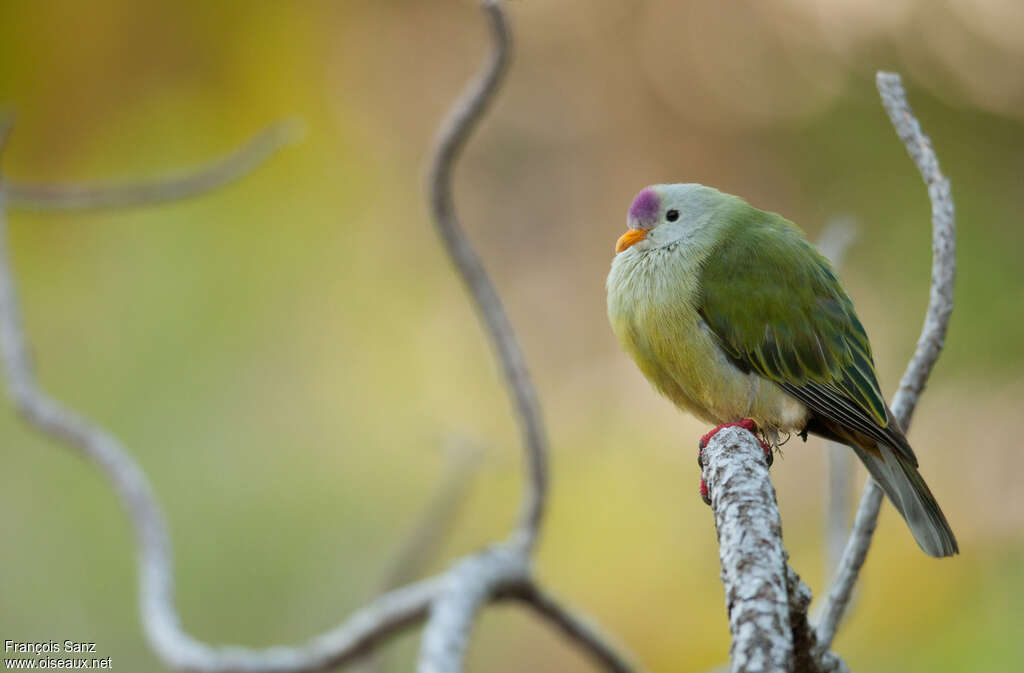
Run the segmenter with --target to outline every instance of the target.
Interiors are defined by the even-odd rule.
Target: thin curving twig
[[[519,521],[507,543],[461,561],[445,575],[445,591],[432,605],[421,643],[417,670],[421,673],[460,673],[471,629],[479,609],[502,588],[514,583],[524,584],[530,575],[530,558],[542,520],[547,486],[547,442],[538,401],[514,332],[500,299],[479,257],[469,242],[455,212],[451,182],[455,164],[470,135],[499,89],[509,63],[511,37],[504,11],[498,0],[483,0],[482,6],[489,21],[492,43],[488,62],[454,104],[441,128],[429,175],[429,194],[434,223],[453,263],[468,289],[491,340],[517,414],[523,438],[527,476]]]
[[[458,562],[444,577],[428,579],[385,594],[354,613],[340,625],[300,646],[257,649],[232,646],[211,646],[184,632],[174,602],[171,542],[164,516],[145,473],[117,438],[54,400],[39,386],[31,367],[7,246],[5,216],[9,190],[13,188],[21,206],[62,210],[143,205],[198,194],[245,173],[277,146],[270,131],[227,158],[190,176],[130,185],[87,188],[64,186],[45,189],[0,183],[0,353],[10,395],[22,415],[39,430],[75,448],[98,466],[115,490],[132,523],[138,551],[139,600],[144,632],[155,652],[170,668],[201,673],[299,673],[326,670],[355,660],[389,636],[431,615],[424,639],[423,670],[459,670],[471,627],[479,608],[487,602],[519,593],[566,634],[612,672],[631,673],[622,656],[584,621],[545,596],[530,579],[530,559],[542,517],[547,489],[546,439],[536,397],[515,338],[496,293],[456,220],[451,199],[450,182],[453,163],[500,81],[508,59],[508,28],[497,0],[483,0],[496,44],[488,67],[457,106],[443,130],[432,170],[431,195],[437,226],[478,307],[493,341],[520,418],[527,458],[526,496],[519,524],[508,542]],[[8,129],[0,120],[0,152]]]
[[[539,586],[532,583],[512,592],[512,595],[534,610],[579,647],[597,664],[610,673],[646,673],[645,669],[632,662],[630,656],[615,646],[612,639],[582,615],[577,614]]]
[[[451,181],[454,165],[466,142],[499,87],[508,65],[511,35],[499,0],[483,0],[482,5],[490,22],[493,45],[488,63],[456,102],[441,129],[429,179],[431,204],[436,226],[454,264],[472,296],[495,349],[518,416],[523,437],[528,477],[524,486],[524,499],[519,521],[509,541],[458,563],[447,575],[444,593],[433,604],[421,644],[418,667],[419,673],[459,673],[475,617],[485,602],[510,592],[529,603],[612,673],[633,673],[623,656],[595,630],[548,597],[531,579],[530,560],[543,515],[547,491],[547,441],[539,405],[519,345],[499,297],[480,260],[465,235],[454,210]]]
[[[429,175],[429,192],[434,222],[454,265],[469,291],[492,342],[516,410],[525,449],[529,477],[524,487],[524,502],[513,542],[529,551],[535,543],[544,509],[547,491],[547,439],[540,407],[522,352],[501,301],[479,257],[469,242],[455,212],[451,185],[453,168],[469,136],[483,115],[500,86],[509,63],[511,36],[500,0],[483,0],[482,5],[489,21],[493,43],[488,63],[483,70],[468,86],[451,110],[441,128]]]
[[[943,347],[953,305],[953,289],[955,273],[955,228],[954,207],[948,179],[942,173],[929,138],[924,134],[909,104],[899,74],[878,71],[876,81],[882,102],[898,135],[917,167],[927,187],[932,209],[933,253],[929,303],[920,338],[891,405],[895,417],[904,430],[908,428],[917,403]],[[824,648],[830,647],[871,543],[882,499],[882,491],[872,480],[868,480],[861,499],[854,525],[835,579],[829,592],[821,621],[817,628],[819,645]]]
[[[217,189],[250,173],[282,147],[299,139],[302,134],[302,124],[297,120],[282,120],[271,125],[228,154],[201,167],[176,175],[135,182],[69,183],[39,184],[14,181],[7,181],[7,197],[10,208],[30,211],[78,211],[108,209],[122,209],[180,200]]]
[[[108,479],[131,520],[138,548],[140,612],[145,633],[155,651],[171,668],[206,673],[298,673],[323,670],[354,657],[391,633],[425,617],[429,603],[440,593],[440,580],[427,580],[384,595],[356,612],[338,627],[298,647],[272,647],[260,650],[230,646],[210,646],[183,632],[175,605],[171,543],[163,511],[143,470],[114,436],[54,400],[39,385],[32,368],[7,248],[6,183],[0,178],[0,350],[8,391],[21,415],[37,429],[74,448],[94,463]]]

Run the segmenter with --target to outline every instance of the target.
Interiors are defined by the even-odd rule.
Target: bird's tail
[[[869,451],[855,445],[853,447],[873,478],[878,483],[905,520],[922,550],[934,557],[944,557],[959,553],[958,544],[946,519],[930,490],[914,464],[891,448],[883,444],[877,444],[877,451]]]

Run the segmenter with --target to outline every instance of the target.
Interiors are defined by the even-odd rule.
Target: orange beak
[[[647,231],[642,229],[630,229],[617,240],[616,247],[616,253],[619,253],[627,249],[640,241],[645,239],[647,235]]]

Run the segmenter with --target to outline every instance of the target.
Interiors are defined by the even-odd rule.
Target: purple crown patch
[[[629,217],[634,220],[643,221],[649,221],[655,219],[660,208],[660,198],[652,189],[646,188],[637,194],[632,203],[629,210]]]

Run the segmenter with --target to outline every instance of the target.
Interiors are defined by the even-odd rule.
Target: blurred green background
[[[484,459],[460,516],[424,573],[505,534],[517,510],[520,484],[518,437],[488,345],[428,222],[422,177],[436,124],[488,46],[483,21],[472,0],[249,3],[7,0],[0,4],[0,100],[18,113],[3,168],[10,179],[47,181],[150,176],[177,171],[229,150],[273,119],[294,115],[306,120],[305,138],[238,183],[201,199],[146,209],[75,215],[11,214],[11,246],[36,362],[45,387],[119,435],[148,472],[168,516],[175,544],[177,598],[186,628],[204,640],[258,645],[297,642],[337,623],[371,596],[385,565],[438,482],[448,436],[463,436],[484,446]],[[657,397],[616,344],[604,316],[604,277],[632,195],[647,183],[698,180],[789,216],[814,236],[830,217],[853,215],[862,228],[841,272],[874,344],[884,390],[893,390],[916,341],[926,302],[930,253],[929,206],[924,188],[877,100],[872,78],[878,68],[898,70],[954,188],[959,230],[957,302],[949,338],[909,435],[960,541],[962,555],[946,562],[926,558],[888,504],[862,578],[860,595],[835,647],[858,671],[1024,670],[1024,457],[1015,429],[1024,399],[1024,4],[1010,0],[786,0],[770,3],[605,2],[520,0],[509,4],[518,50],[509,81],[457,172],[456,196],[468,230],[494,275],[530,361],[552,435],[553,492],[537,564],[542,580],[597,619],[653,671],[699,671],[726,659],[728,637],[712,518],[696,494],[695,442],[706,428]],[[120,671],[163,671],[143,640],[136,609],[135,560],[127,522],[105,480],[80,457],[26,429],[8,408],[0,419],[0,639],[94,641]],[[792,563],[819,595],[826,581],[822,545],[825,469],[821,443],[792,441],[773,469]],[[472,643],[469,666],[476,671],[586,671],[591,665],[515,605],[488,608]],[[418,639],[411,631],[389,653],[385,670],[410,670]]]

